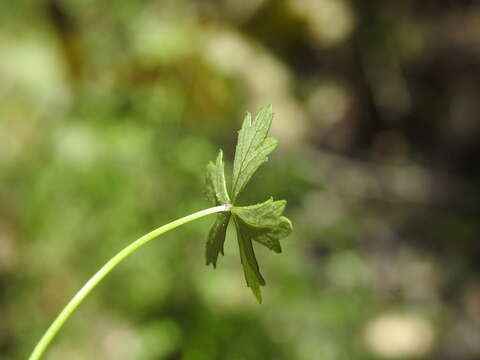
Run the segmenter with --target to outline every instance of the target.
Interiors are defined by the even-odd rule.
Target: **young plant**
[[[287,202],[283,200],[275,201],[271,198],[264,202],[248,206],[234,206],[239,194],[245,187],[261,164],[268,160],[268,156],[277,146],[277,140],[267,136],[273,117],[271,105],[262,108],[252,121],[251,113],[247,113],[239,134],[235,153],[232,183],[228,192],[224,171],[223,154],[221,149],[215,163],[211,162],[207,165],[206,188],[208,198],[214,203],[214,207],[202,210],[174,221],[154,230],[139,238],[119,252],[104,265],[74,296],[57,317],[46,331],[30,355],[29,360],[36,360],[40,359],[48,346],[63,325],[80,304],[103,278],[128,256],[145,244],[157,237],[175,228],[210,214],[216,213],[216,219],[208,235],[206,247],[206,264],[216,266],[219,253],[224,253],[224,245],[228,224],[232,217],[235,225],[239,247],[240,257],[247,285],[252,291],[261,304],[262,299],[260,287],[266,284],[262,275],[254,252],[253,240],[278,253],[282,252],[279,240],[289,235],[292,231],[292,223],[282,215]]]

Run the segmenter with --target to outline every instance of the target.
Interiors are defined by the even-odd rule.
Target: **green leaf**
[[[240,207],[234,207],[230,210],[236,216],[246,225],[242,227],[244,232],[248,232],[249,238],[258,242],[279,254],[282,250],[279,240],[288,236],[292,231],[292,224],[288,218],[281,216],[286,206],[286,201],[283,200],[275,201],[271,198],[266,201],[255,205]]]
[[[293,229],[291,221],[287,218],[281,215],[279,224],[275,227],[263,229],[258,229],[252,230],[252,239],[272,250],[277,253],[281,253],[282,249],[279,240],[284,238],[290,235]]]
[[[239,216],[244,222],[251,226],[256,227],[261,227],[261,228],[274,226],[279,223],[279,218],[283,212],[286,205],[286,201],[284,200],[273,201],[273,198],[271,198],[266,201],[262,203],[254,204],[256,205],[244,206],[239,207],[237,206],[232,208],[232,212]]]
[[[220,149],[215,163],[211,162],[207,165],[206,187],[206,191],[208,199],[216,205],[226,204],[230,203],[230,199],[228,194],[227,189],[224,171],[223,153]]]
[[[266,284],[262,275],[254,251],[253,240],[278,253],[282,251],[279,240],[289,235],[292,231],[292,222],[282,215],[286,206],[286,200],[275,201],[271,198],[264,202],[248,206],[230,206],[227,212],[218,213],[215,222],[209,232],[206,247],[206,264],[216,266],[219,254],[223,254],[226,233],[230,218],[233,217],[236,229],[241,261],[247,285],[261,304],[262,301],[261,287]],[[215,163],[211,162],[207,165],[206,192],[210,201],[216,205],[229,204],[234,203],[237,196],[244,188],[261,164],[268,160],[268,155],[277,147],[277,140],[267,137],[273,117],[272,106],[267,106],[262,108],[253,121],[250,113],[247,113],[238,137],[234,162],[232,186],[231,190],[232,202],[227,189],[224,172],[223,154],[220,150]]]
[[[236,149],[234,163],[232,189],[232,196],[234,200],[247,184],[260,165],[268,160],[268,156],[277,146],[277,140],[267,136],[274,115],[270,104],[261,109],[253,121],[250,113],[247,114],[239,134]]]
[[[227,190],[224,172],[223,154],[222,150],[220,150],[215,163],[211,162],[207,165],[207,172],[206,187],[207,197],[216,205],[229,204],[230,200]],[[206,265],[212,264],[214,268],[216,265],[219,253],[224,254],[224,244],[228,225],[231,215],[230,213],[218,213],[215,222],[209,232],[206,245]]]
[[[223,212],[217,214],[215,222],[209,232],[206,245],[206,265],[212,264],[215,269],[216,265],[219,253],[224,254],[224,245],[228,224],[232,213]]]
[[[245,277],[247,285],[252,291],[260,304],[262,301],[261,290],[260,286],[264,286],[266,283],[262,275],[261,275],[254,251],[252,241],[248,236],[248,231],[245,232],[241,223],[234,216],[234,222],[236,226],[241,262],[243,267]]]

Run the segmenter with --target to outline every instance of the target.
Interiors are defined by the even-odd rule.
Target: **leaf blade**
[[[286,200],[280,200],[274,201],[273,198],[270,198],[264,202],[248,206],[235,206],[230,210],[237,215],[246,223],[251,226],[261,228],[274,226],[278,224],[279,218],[285,210],[286,204]]]
[[[279,240],[285,238],[290,235],[293,230],[292,222],[287,218],[281,215],[279,224],[275,227],[264,230],[257,231],[252,237],[253,240],[265,246],[271,250],[277,253],[281,253],[282,251],[281,245]]]
[[[206,188],[207,197],[211,201],[216,205],[229,204],[230,202],[230,198],[228,193],[227,188],[224,170],[223,151],[220,149],[215,163],[211,162],[207,165]]]
[[[221,149],[220,149],[215,163],[211,162],[207,165],[206,188],[207,197],[216,205],[229,204],[230,200],[227,189],[224,171],[223,153]],[[216,219],[209,232],[207,238],[205,255],[206,257],[206,265],[212,264],[215,269],[219,254],[224,254],[224,245],[228,224],[231,216],[230,212],[217,213]]]
[[[249,236],[253,240],[265,246],[276,253],[281,253],[282,251],[279,240],[286,237],[292,232],[293,228],[290,220],[282,215],[286,206],[286,200],[280,200],[275,201],[271,198],[264,202],[250,206],[234,207],[231,210],[234,215],[239,218],[240,224],[244,224],[242,227],[243,232]]]
[[[240,131],[239,132],[235,154],[233,175],[232,188],[232,197],[234,201],[238,195],[243,189],[257,170],[259,166],[268,160],[268,156],[276,147],[278,143],[277,140],[267,136],[269,130],[273,119],[273,113],[272,106],[268,105],[260,109],[260,110],[253,120],[250,113],[247,113]]]
[[[260,286],[266,285],[266,283],[262,275],[261,275],[257,260],[254,251],[252,241],[242,230],[242,226],[234,216],[234,222],[236,226],[241,262],[243,267],[245,279],[248,287],[250,288],[260,304],[262,301],[261,289]]]
[[[206,265],[212,264],[215,269],[216,267],[219,253],[224,254],[224,244],[229,221],[231,216],[230,212],[217,213],[215,222],[212,226],[210,230],[207,238],[206,249]]]

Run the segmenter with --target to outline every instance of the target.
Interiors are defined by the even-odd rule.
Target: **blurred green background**
[[[0,3],[0,359],[25,359],[47,326],[74,293],[113,254],[143,233],[174,219],[209,206],[202,192],[205,165],[222,147],[231,165],[236,135],[246,110],[256,112],[261,105],[272,103],[276,116],[271,133],[281,144],[248,187],[241,202],[262,201],[271,195],[288,200],[287,216],[294,222],[294,233],[283,241],[284,252],[280,256],[257,246],[258,258],[267,281],[261,306],[245,286],[234,234],[230,233],[217,270],[204,266],[204,242],[213,216],[194,222],[154,241],[119,266],[80,307],[48,350],[45,359],[149,359],[192,360],[295,359],[442,359],[471,360],[480,358],[480,165],[480,6],[477,1],[217,0],[124,1],[22,0]]]

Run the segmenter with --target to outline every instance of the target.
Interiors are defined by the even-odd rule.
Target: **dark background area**
[[[25,359],[40,336],[68,300],[104,262],[137,237],[169,221],[209,206],[202,192],[205,166],[221,146],[230,169],[236,136],[246,110],[256,112],[263,104],[272,104],[276,115],[271,133],[281,144],[254,178],[241,200],[244,204],[272,197],[288,200],[287,214],[293,221],[294,233],[284,241],[281,256],[256,247],[266,283],[263,305],[258,305],[245,284],[233,231],[227,238],[226,251],[215,271],[204,265],[204,242],[213,217],[197,221],[155,240],[116,269],[74,314],[47,353],[45,359],[229,359],[439,359],[472,360],[480,357],[480,164],[480,4],[474,1],[232,0],[122,1],[26,0],[0,3],[0,359]]]

